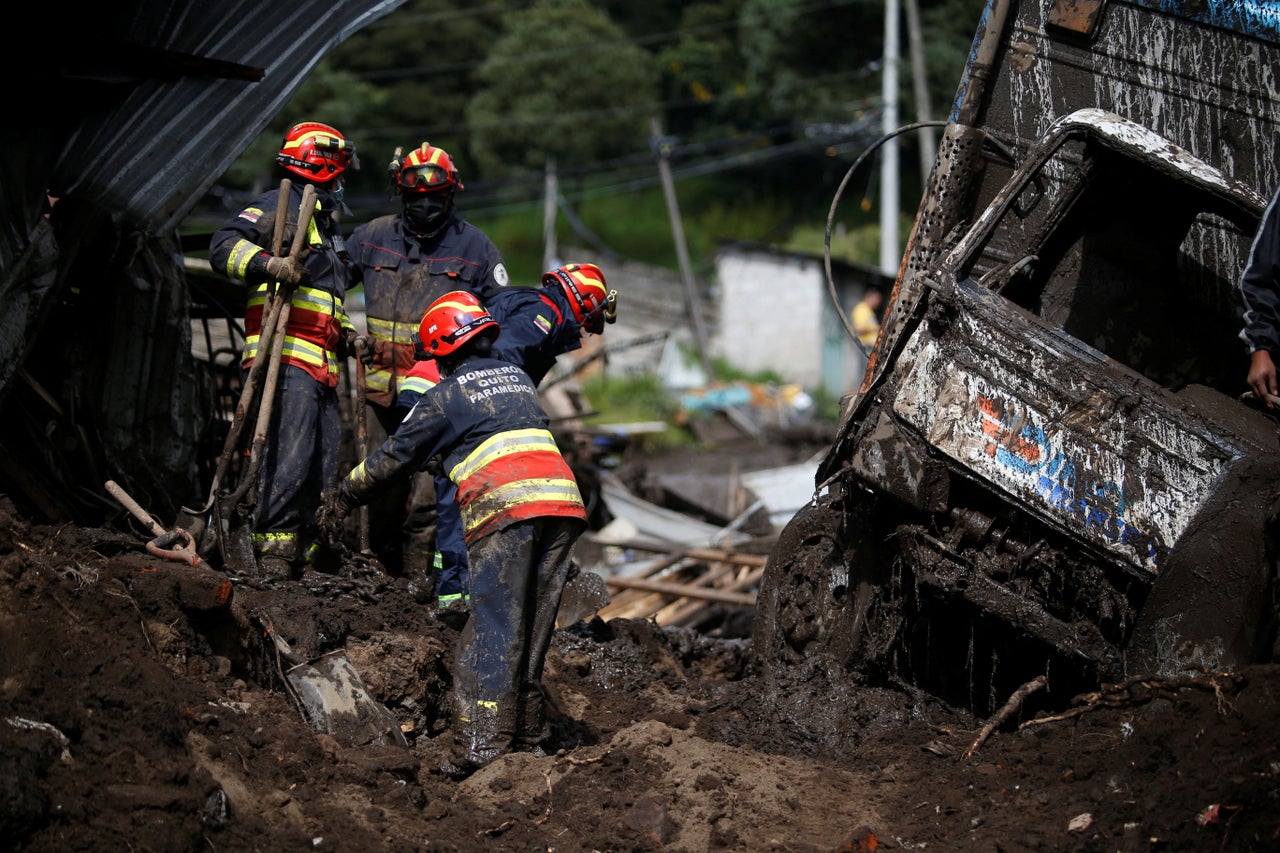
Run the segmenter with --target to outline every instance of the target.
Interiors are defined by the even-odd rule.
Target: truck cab
[[[1273,414],[1246,392],[1238,279],[1266,200],[1259,187],[1230,175],[1150,126],[1092,104],[1054,117],[1033,140],[979,122],[959,106],[946,134],[863,386],[848,405],[836,440],[819,469],[814,500],[785,528],[769,560],[757,605],[752,646],[766,666],[825,654],[837,668],[903,679],[977,711],[987,713],[1032,677],[1047,677],[1042,703],[1059,706],[1081,691],[1138,674],[1172,676],[1272,659],[1276,620],[1275,507],[1280,495],[1280,432]],[[1016,18],[1005,46],[1003,73],[1018,53]],[[1074,36],[1065,50],[1089,50]]]

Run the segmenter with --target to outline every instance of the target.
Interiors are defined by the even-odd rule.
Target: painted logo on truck
[[[1082,464],[1083,460],[1055,447],[1044,428],[1030,422],[1025,413],[1010,412],[1006,404],[992,397],[979,394],[975,399],[982,434],[988,439],[982,452],[1001,466],[1030,481],[1041,500],[1056,512],[1073,518],[1095,537],[1133,551],[1142,561],[1158,567],[1169,549],[1139,521],[1130,517],[1131,502],[1120,484]]]

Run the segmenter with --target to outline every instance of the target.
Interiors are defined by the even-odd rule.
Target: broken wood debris
[[[651,619],[662,627],[694,625],[710,602],[742,607],[753,607],[766,560],[764,556],[713,548],[691,548],[672,553],[658,559],[636,574],[608,576],[604,579],[612,594],[611,602],[598,613],[605,620],[616,618]]]

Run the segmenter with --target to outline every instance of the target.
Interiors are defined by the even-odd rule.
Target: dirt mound
[[[0,565],[4,724],[0,726],[0,832],[10,849],[253,850],[872,850],[1273,850],[1280,847],[1280,672],[1270,666],[1173,682],[1140,681],[1083,699],[1055,721],[1010,718],[968,755],[984,723],[902,687],[842,680],[816,659],[781,674],[755,671],[748,641],[726,641],[631,620],[580,622],[558,632],[545,677],[554,704],[554,754],[505,756],[459,784],[437,772],[450,740],[448,713],[453,633],[413,600],[402,581],[373,576],[312,575],[297,584],[259,585],[149,557],[135,535],[105,529],[31,526],[0,501]],[[353,743],[318,730],[292,701],[262,620],[308,659],[337,651],[357,670],[369,694],[394,714],[409,746]]]

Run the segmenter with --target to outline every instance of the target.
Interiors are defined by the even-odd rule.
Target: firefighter
[[[368,435],[371,446],[376,446],[397,428],[403,413],[394,405],[403,380],[414,362],[412,336],[428,306],[447,291],[466,290],[486,301],[508,285],[508,275],[500,252],[482,230],[463,219],[456,211],[454,195],[465,188],[448,152],[424,142],[405,157],[398,150],[388,169],[392,185],[401,202],[401,211],[361,225],[352,233],[353,281],[364,283],[368,346],[365,356]],[[430,476],[396,484],[369,507],[370,542],[390,574],[416,576],[427,570],[433,551],[433,519],[434,493]]]
[[[1265,211],[1261,224],[1255,235],[1246,267],[1242,275],[1240,284],[1244,300],[1244,326],[1240,334],[1250,351],[1250,366],[1247,376],[1247,384],[1268,409],[1275,408],[1273,397],[1280,394],[1274,357],[1280,350],[1280,189],[1277,189]]]
[[[424,353],[438,362],[441,380],[423,394],[393,434],[349,473],[326,503],[323,524],[330,537],[339,536],[344,518],[393,480],[408,478],[436,456],[455,485],[468,553],[471,615],[460,635],[455,668],[454,749],[446,772],[460,778],[511,750],[535,750],[547,734],[541,682],[545,657],[552,636],[574,545],[586,526],[585,509],[572,472],[559,451],[532,379],[519,367],[492,357],[492,345],[501,327],[473,294],[457,290],[438,299],[423,316],[418,333]]]
[[[608,292],[604,275],[598,266],[589,263],[563,265],[542,275],[541,287],[512,287],[495,294],[486,307],[501,329],[493,348],[493,356],[521,367],[538,387],[560,355],[580,348],[582,333],[603,334],[605,323],[616,322],[616,293]],[[434,555],[434,579],[414,577],[415,596],[428,601],[433,584],[439,612],[448,623],[457,624],[466,611],[466,554],[452,482],[442,474],[434,477],[436,501],[436,551]],[[435,359],[417,360],[402,385],[396,402],[403,412],[410,410],[424,391],[440,381]]]
[[[291,245],[305,185],[313,185],[318,195],[302,258],[276,256],[269,251],[276,216],[278,189],[262,194],[222,225],[210,241],[211,266],[250,287],[245,317],[245,347],[241,359],[246,370],[258,356],[257,347],[269,286],[291,294],[279,376],[257,480],[257,501],[251,536],[261,575],[270,578],[297,578],[304,566],[308,547],[314,540],[314,516],[323,490],[335,486],[339,472],[339,425],[337,392],[339,364],[354,344],[356,332],[342,305],[349,282],[346,252],[337,224],[345,172],[359,168],[354,144],[330,125],[309,121],[293,125],[285,134],[276,158],[278,176],[290,178],[292,186],[284,246]]]

